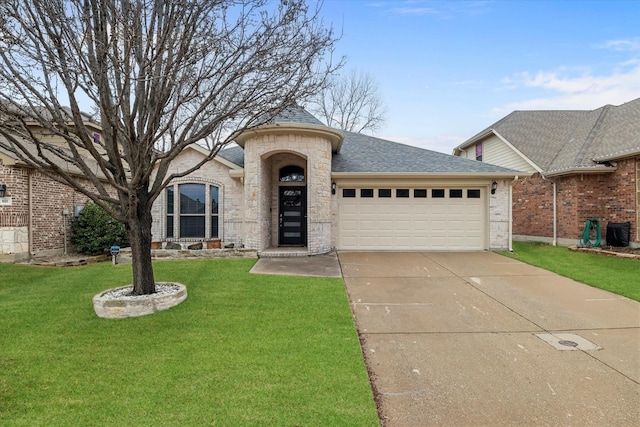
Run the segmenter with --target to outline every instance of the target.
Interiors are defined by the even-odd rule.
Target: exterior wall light
[[[336,194],[336,187],[337,187],[335,182],[332,182],[331,185],[331,193],[332,195]]]
[[[0,198],[6,197],[5,196],[7,187],[6,184],[0,184]]]
[[[495,181],[493,181],[491,185],[491,194],[495,194],[496,190],[498,186],[497,182]]]

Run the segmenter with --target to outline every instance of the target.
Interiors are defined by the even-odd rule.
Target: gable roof
[[[393,173],[397,174],[408,173],[429,174],[427,173],[488,174],[515,176],[516,171],[506,168],[407,145],[359,133],[344,131],[340,131],[344,137],[340,150],[333,153],[332,162],[332,173]],[[301,128],[305,125],[315,128],[322,127],[337,131],[324,125],[315,117],[302,108],[298,107],[287,111],[273,120],[273,124],[294,124]],[[239,166],[244,166],[244,149],[238,145],[220,150],[218,156]]]
[[[218,152],[217,157],[220,157],[235,164],[236,166],[244,167],[244,151],[242,147],[238,146],[228,147],[223,149]]]
[[[585,111],[580,110],[566,111],[561,110],[539,111],[515,111],[482,131],[456,148],[453,152],[458,152],[477,143],[491,134],[497,135],[508,142],[538,168],[548,175],[585,171],[607,170],[607,161],[640,154],[640,98],[619,106],[606,105],[595,110]]]

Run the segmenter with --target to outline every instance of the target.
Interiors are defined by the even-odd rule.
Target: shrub
[[[95,255],[101,254],[110,249],[112,245],[125,246],[129,246],[127,230],[124,225],[111,217],[99,206],[94,203],[89,202],[85,206],[78,217],[73,219],[72,224],[71,223],[73,232],[71,240],[77,251],[82,254]]]

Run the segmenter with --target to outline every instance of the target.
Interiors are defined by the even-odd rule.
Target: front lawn
[[[588,253],[571,251],[567,247],[551,246],[543,243],[527,242],[513,242],[513,253],[501,252],[501,253],[529,264],[537,266],[583,283],[640,301],[640,260],[628,259]]]
[[[343,282],[337,279],[252,275],[248,273],[255,260],[216,260],[167,261],[155,263],[156,281],[177,281],[187,285],[189,298],[177,307],[148,316],[118,320],[100,319],[94,314],[90,298],[102,290],[130,283],[130,265],[102,264],[70,268],[49,268],[0,264],[0,426],[90,426],[185,426],[208,425],[233,426],[256,425],[303,426],[337,425],[378,426],[379,421]]]

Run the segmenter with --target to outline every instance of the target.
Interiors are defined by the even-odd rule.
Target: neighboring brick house
[[[608,105],[592,111],[515,111],[468,140],[454,150],[454,155],[524,171],[513,185],[513,233],[515,239],[545,241],[556,244],[569,245],[579,243],[587,218],[598,218],[601,224],[603,245],[606,241],[606,227],[608,223],[630,223],[630,246],[639,246],[640,202],[640,98],[619,106]]]
[[[40,171],[26,165],[13,153],[0,149],[0,187],[5,190],[0,200],[0,262],[9,262],[20,261],[31,257],[63,253],[65,249],[70,250],[71,221],[75,211],[86,203],[87,197],[67,186],[53,180]],[[99,136],[100,128],[96,124],[87,121],[88,128]],[[32,131],[43,134],[43,138],[47,138],[46,134],[34,127]]]
[[[154,205],[152,230],[155,241],[164,244],[169,241],[185,243],[218,239],[223,243],[257,250],[259,255],[314,255],[336,250],[471,250],[508,249],[510,245],[510,205],[511,183],[518,172],[506,168],[477,162],[356,133],[329,128],[303,109],[295,108],[269,123],[242,134],[236,141],[238,145],[222,150],[217,157],[192,174],[171,183]],[[201,147],[194,146],[179,155],[171,167],[181,171],[207,154]]]

